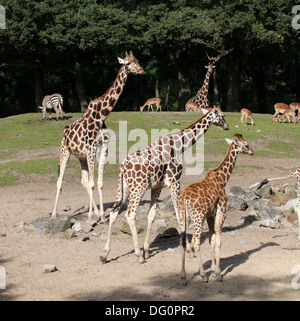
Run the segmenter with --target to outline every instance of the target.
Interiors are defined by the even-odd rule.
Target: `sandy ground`
[[[29,223],[38,218],[47,216],[52,210],[56,188],[56,184],[44,184],[38,180],[31,182],[1,189],[0,232],[6,233],[6,237],[0,237],[0,265],[6,269],[6,289],[0,289],[0,300],[143,300],[147,301],[166,300],[300,300],[300,253],[300,244],[296,230],[284,225],[278,230],[241,224],[241,216],[245,213],[229,210],[225,223],[236,227],[233,231],[222,232],[221,267],[224,278],[223,282],[215,282],[201,283],[196,258],[186,260],[188,286],[180,286],[180,261],[181,253],[178,238],[169,239],[163,242],[151,244],[151,255],[145,264],[139,264],[134,254],[131,236],[121,233],[113,237],[111,253],[107,264],[100,264],[99,255],[104,246],[108,225],[104,224],[95,226],[95,232],[101,233],[99,237],[92,237],[86,242],[69,240],[56,236],[36,236],[32,233],[18,229],[14,224],[23,221]],[[245,188],[252,184],[265,178],[288,174],[290,170],[300,165],[295,159],[280,159],[280,165],[271,159],[250,157],[245,155],[240,155],[227,187],[238,185]],[[67,203],[72,208],[66,215],[75,216],[78,220],[87,221],[87,210],[83,207],[89,202],[86,193],[80,183],[80,178],[76,177],[71,181],[66,181],[63,186],[63,191],[59,204],[59,214],[65,214],[62,210]],[[105,209],[109,207],[116,197],[117,178],[105,181],[104,190]],[[208,274],[210,274],[210,252],[207,229],[202,234],[202,258]],[[199,176],[188,176],[184,174],[182,178],[182,188],[199,180]],[[58,272],[43,274],[44,264],[56,264]],[[264,169],[244,168],[243,164],[261,165]],[[206,160],[221,161],[223,156],[207,156]],[[283,165],[288,163],[286,171],[275,170],[274,166]],[[145,231],[139,234],[140,246],[144,241]],[[161,200],[170,194],[166,187],[161,196]],[[150,238],[153,242],[157,234],[155,227]],[[168,225],[177,227],[175,220],[171,220]],[[120,223],[124,215],[124,211],[116,222]],[[144,199],[150,200],[149,190]],[[296,183],[290,179],[291,184]]]

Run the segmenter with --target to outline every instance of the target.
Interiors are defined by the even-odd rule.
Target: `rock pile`
[[[254,185],[245,190],[237,186],[231,186],[229,193],[227,207],[242,211],[246,211],[242,218],[246,222],[260,226],[264,226],[272,228],[279,228],[280,224],[287,224],[296,227],[298,226],[297,221],[297,216],[295,212],[297,203],[297,191],[296,187],[285,184],[277,184],[273,185],[265,185],[262,189],[257,190]]]

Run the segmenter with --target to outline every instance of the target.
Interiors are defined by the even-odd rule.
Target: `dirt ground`
[[[53,206],[57,185],[35,181],[1,189],[0,232],[7,234],[0,238],[0,264],[6,270],[6,289],[0,289],[0,300],[143,300],[147,301],[200,300],[300,300],[300,246],[296,229],[282,225],[279,230],[243,224],[241,218],[244,212],[229,210],[225,223],[236,228],[232,231],[222,232],[221,267],[224,278],[223,282],[215,282],[201,283],[196,258],[187,258],[186,263],[188,286],[180,286],[180,268],[181,254],[178,237],[168,239],[164,242],[152,243],[150,257],[145,264],[138,263],[133,251],[133,243],[130,235],[119,233],[113,236],[112,245],[108,263],[103,265],[99,260],[99,256],[105,244],[105,237],[109,226],[105,224],[97,225],[94,229],[100,236],[91,237],[87,242],[64,239],[58,236],[36,236],[31,232],[18,229],[15,224],[21,221],[29,223],[40,217],[48,216]],[[294,159],[280,159],[280,165],[276,159],[257,158],[240,155],[227,187],[237,185],[245,188],[252,184],[265,178],[288,174],[290,170],[299,167],[298,161]],[[79,220],[86,221],[88,198],[78,177],[73,181],[64,183],[59,205],[59,214],[74,216]],[[104,191],[104,200],[106,210],[116,198],[117,179],[105,180]],[[207,273],[210,274],[210,250],[208,242],[208,231],[204,230],[202,236],[202,257]],[[182,181],[182,189],[190,184],[199,180],[200,176],[187,176],[183,174]],[[56,264],[58,272],[45,274],[42,267],[46,264]],[[221,161],[223,157],[206,155],[206,161]],[[245,164],[260,165],[263,169],[242,167]],[[166,187],[160,197],[161,201],[170,194]],[[138,235],[141,247],[145,236],[145,231]],[[67,203],[71,207],[71,211],[64,213],[62,210]],[[158,234],[154,227],[151,237],[152,242]],[[275,170],[275,166],[287,167],[287,171]],[[174,219],[169,226],[178,227]],[[124,211],[118,219],[116,224],[121,222]],[[144,199],[150,200],[149,190]],[[288,183],[295,184],[292,178]]]

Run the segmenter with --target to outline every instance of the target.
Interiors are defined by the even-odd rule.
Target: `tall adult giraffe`
[[[209,64],[205,67],[208,69],[205,76],[203,84],[194,97],[190,98],[186,104],[186,111],[200,111],[209,107],[209,102],[207,98],[209,87],[209,82],[210,76],[212,72],[215,67],[215,63],[224,55],[223,51],[221,54],[216,57],[211,58],[206,54],[209,60]]]
[[[89,205],[88,222],[91,222],[93,206],[98,217],[104,222],[103,199],[102,195],[103,181],[103,171],[108,149],[108,145],[110,136],[104,122],[113,109],[121,94],[129,73],[140,74],[145,74],[145,72],[138,62],[131,50],[129,55],[125,52],[126,55],[124,59],[118,58],[120,64],[122,65],[119,70],[114,82],[109,88],[101,97],[97,98],[90,102],[85,112],[80,119],[65,127],[63,134],[61,144],[59,176],[57,182],[57,190],[54,208],[52,213],[52,217],[56,217],[59,197],[63,179],[67,164],[71,154],[77,157],[81,163],[82,177],[81,182],[90,197]],[[100,210],[99,212],[94,200],[93,195],[95,185],[94,178],[94,170],[96,155],[99,162],[98,177],[98,189],[100,200]]]
[[[214,109],[188,127],[178,132],[169,134],[159,138],[146,148],[135,152],[128,155],[119,167],[118,192],[117,198],[110,213],[110,218],[108,236],[106,245],[100,257],[101,261],[105,263],[110,251],[113,225],[125,201],[129,198],[129,202],[126,214],[126,218],[131,230],[135,249],[135,253],[140,263],[145,262],[139,247],[135,223],[135,217],[139,204],[147,189],[151,189],[151,203],[148,218],[148,226],[144,246],[144,254],[147,259],[149,255],[149,241],[152,224],[156,214],[156,207],[159,196],[163,187],[168,186],[170,191],[174,207],[177,215],[177,200],[180,189],[180,179],[182,172],[182,161],[180,158],[181,154],[192,145],[207,131],[212,123],[226,130],[230,129],[222,112],[218,110]]]

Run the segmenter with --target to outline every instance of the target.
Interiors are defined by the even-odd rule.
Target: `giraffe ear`
[[[233,142],[233,140],[227,138],[225,139],[228,145],[231,145]]]
[[[128,61],[119,57],[117,57],[120,64],[125,65],[130,64],[127,62]]]

